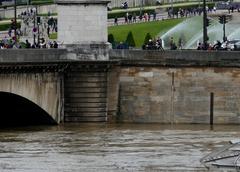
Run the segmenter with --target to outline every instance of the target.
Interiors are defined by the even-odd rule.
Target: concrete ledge
[[[128,65],[137,66],[141,65],[156,66],[181,67],[188,66],[192,67],[193,66],[204,66],[211,67],[209,66],[220,67],[240,67],[240,59],[239,52],[235,51],[210,51],[212,52],[206,51],[189,51],[191,50],[183,51],[153,51],[133,50],[111,50],[109,53],[109,60],[120,60],[122,65]]]
[[[67,59],[67,51],[64,49],[7,49],[5,50],[0,50],[0,63],[5,62],[49,62],[62,61]]]

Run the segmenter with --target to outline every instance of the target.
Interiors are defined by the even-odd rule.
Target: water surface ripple
[[[43,127],[31,127],[12,129],[0,129],[0,172],[49,172],[110,172],[141,171],[207,171],[199,161],[204,156],[209,153],[214,149],[225,145],[230,140],[238,138],[240,133],[240,126],[215,126],[214,130],[210,130],[209,126],[197,125],[181,125],[175,126],[155,124],[116,124],[112,125],[106,124],[66,124],[59,126]]]

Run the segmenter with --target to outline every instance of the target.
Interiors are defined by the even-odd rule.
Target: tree
[[[150,33],[147,33],[144,40],[144,45],[148,44],[150,39],[152,39],[152,35],[151,37]]]
[[[115,41],[113,34],[109,34],[108,37],[108,42],[110,43],[114,43]]]
[[[112,48],[115,49],[116,48],[116,44],[113,34],[109,34],[108,37],[108,42],[112,44]]]
[[[127,36],[126,40],[126,44],[127,43],[129,47],[135,47],[135,43],[132,32],[130,31]]]

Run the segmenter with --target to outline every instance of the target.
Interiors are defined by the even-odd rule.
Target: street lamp
[[[140,16],[142,16],[143,10],[143,0],[141,0],[140,9]]]
[[[207,34],[207,19],[206,4],[206,0],[203,0],[203,42],[204,48],[207,48],[208,35]]]
[[[17,0],[14,0],[14,24],[13,22],[14,31],[15,41],[17,41]]]

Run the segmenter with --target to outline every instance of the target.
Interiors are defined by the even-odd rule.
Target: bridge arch
[[[2,114],[1,109],[1,103],[6,105],[3,98],[10,100],[8,102],[11,104],[15,104],[11,100],[21,102],[25,102],[24,105],[28,105],[30,109],[35,110],[39,113],[43,115],[43,116],[39,116],[39,119],[44,116],[46,120],[48,115],[49,119],[49,123],[51,121],[55,123],[60,123],[61,119],[61,115],[63,114],[61,94],[62,92],[62,79],[59,73],[15,73],[11,74],[0,74],[0,114]],[[13,108],[15,107],[10,107]]]
[[[12,93],[6,92],[0,92],[0,127],[3,126],[16,126],[35,125],[56,124],[56,121],[43,109],[33,102],[21,96]]]

